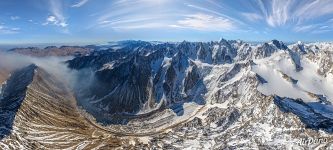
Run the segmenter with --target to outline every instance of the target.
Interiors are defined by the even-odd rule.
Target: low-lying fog
[[[88,82],[92,77],[92,73],[93,72],[87,70],[81,71],[73,70],[67,67],[66,61],[71,60],[73,57],[35,57],[18,54],[12,53],[8,53],[0,52],[0,71],[3,70],[7,71],[7,73],[9,73],[16,70],[27,66],[33,64],[37,65],[39,68],[43,69],[50,74],[54,75],[57,78],[64,83],[66,83],[73,88],[75,87],[73,86],[82,86],[82,84],[87,84]],[[78,77],[84,72],[85,77],[85,81],[81,83],[76,81],[78,81]],[[91,72],[88,75],[87,77],[87,72]]]

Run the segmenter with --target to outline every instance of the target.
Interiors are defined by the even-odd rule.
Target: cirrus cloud
[[[89,0],[82,0],[71,6],[72,7],[77,7],[77,8],[82,6],[86,4]]]
[[[15,20],[17,20],[21,18],[18,16],[11,16],[10,19],[14,21]]]
[[[197,30],[216,31],[228,31],[232,30],[236,28],[236,24],[232,21],[226,18],[200,13],[192,15],[187,15],[184,19],[177,21],[177,24],[173,25],[171,25],[171,27],[182,28],[188,28]]]
[[[9,27],[2,25],[0,25],[0,34],[14,34],[19,33],[20,29],[21,28],[15,28]]]

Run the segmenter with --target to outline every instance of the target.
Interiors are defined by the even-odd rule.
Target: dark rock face
[[[206,61],[207,62],[212,62],[212,52],[209,48],[208,45],[205,44],[201,42],[202,43],[199,43],[197,48],[198,50],[198,54],[197,52],[198,58],[198,59],[204,62]]]
[[[189,69],[186,76],[184,84],[185,88],[184,89],[185,93],[190,93],[191,91],[189,90],[193,89],[193,87],[198,83],[196,82],[200,80],[200,75],[199,75],[197,66],[193,63],[191,63],[191,66],[193,67],[189,68]]]
[[[291,50],[288,50],[290,56],[293,62],[293,63],[295,66],[296,71],[298,72],[304,69],[303,68],[301,65],[301,57],[300,59],[301,55],[300,57],[301,54],[298,53]]]
[[[285,50],[289,48],[282,42],[277,40],[272,40],[272,43],[279,49]]]
[[[5,85],[3,85],[2,90],[0,97],[0,139],[4,138],[5,136],[9,135],[12,128],[13,123],[16,113],[20,107],[23,100],[24,100],[26,93],[27,87],[32,81],[34,76],[34,72],[37,67],[34,65],[30,65],[26,67],[25,67],[14,72],[7,81]]]
[[[125,62],[116,67],[112,69],[107,69],[101,70],[96,72],[96,77],[99,82],[98,86],[103,86],[99,87],[92,91],[101,91],[96,93],[96,97],[100,98],[101,103],[106,105],[109,103],[113,104],[107,108],[108,113],[123,112],[134,113],[139,110],[148,99],[149,94],[148,93],[150,85],[149,80],[150,75],[149,74],[150,70],[150,66],[144,63],[140,63],[140,58],[133,58],[127,62]],[[110,90],[111,91],[104,92],[98,89]]]
[[[331,105],[327,105],[316,102],[310,103],[306,103],[300,100],[296,100],[288,98],[284,98],[277,96],[274,97],[274,102],[280,109],[282,111],[286,113],[292,113],[298,116],[303,123],[309,128],[317,130],[321,129],[327,131],[325,132],[333,133],[333,114],[332,107]]]
[[[256,75],[257,80],[262,84],[267,83],[268,83],[264,78],[257,74]]]

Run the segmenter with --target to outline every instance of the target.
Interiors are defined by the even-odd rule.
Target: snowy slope
[[[258,88],[261,92],[267,95],[276,95],[293,98],[295,99],[299,98],[307,102],[316,101],[316,97],[311,94],[326,96],[328,100],[333,100],[333,91],[330,89],[333,89],[332,74],[326,77],[320,76],[317,72],[319,66],[305,57],[302,58],[301,63],[304,69],[298,73],[295,69],[291,59],[286,52],[279,52],[272,56],[264,59],[253,61],[258,64],[253,67],[253,71],[255,72],[267,80],[268,83],[260,86]],[[294,82],[290,80],[295,80]]]

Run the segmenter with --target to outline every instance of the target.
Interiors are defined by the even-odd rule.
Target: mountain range
[[[256,44],[235,40],[222,40],[207,42],[159,42],[131,41],[111,42],[106,45],[48,47],[44,49],[30,48],[12,49],[0,55],[0,133],[0,149],[7,149],[111,149],[115,148],[126,149],[278,149],[306,148],[333,149],[333,108],[331,103],[333,99],[333,43],[301,43],[286,44],[277,40]],[[15,58],[21,58],[20,63],[16,62]]]

